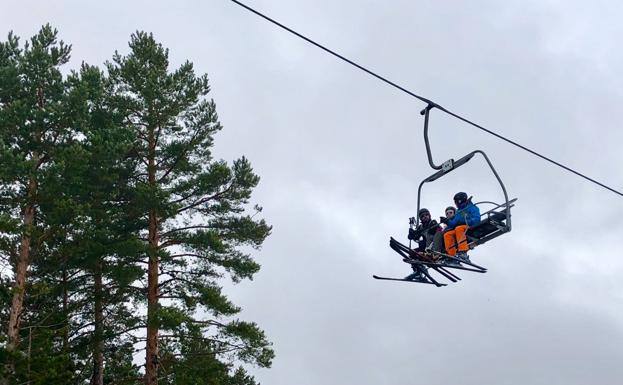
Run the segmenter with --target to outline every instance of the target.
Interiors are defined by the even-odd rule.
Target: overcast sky
[[[389,235],[407,242],[408,217],[415,215],[418,183],[430,174],[422,136],[421,103],[292,36],[229,1],[40,1],[3,2],[0,24],[3,41],[10,29],[25,40],[47,22],[58,28],[62,39],[73,45],[72,68],[84,61],[101,66],[116,51],[127,54],[130,34],[138,29],[152,32],[169,50],[174,66],[190,59],[199,73],[208,73],[224,130],[216,137],[215,155],[229,161],[246,154],[262,180],[253,198],[275,230],[256,257],[263,267],[254,280],[227,288],[232,298],[245,309],[241,317],[258,322],[272,339],[277,356],[271,369],[251,369],[263,385],[422,384],[620,384],[623,379],[623,258],[623,198],[596,186],[474,128],[436,112],[431,116],[431,140],[436,162],[459,157],[477,148],[487,151],[512,197],[518,197],[512,232],[470,252],[472,260],[489,268],[488,274],[462,274],[463,282],[444,287],[372,280],[371,274],[405,276],[410,270],[388,246]],[[461,115],[622,191],[623,54],[621,46],[623,6],[618,1],[401,1],[343,0],[248,1],[248,4],[321,43]],[[457,191],[466,191],[477,200],[501,200],[502,195],[484,161],[476,159],[442,181],[426,186],[422,200],[437,217]]]

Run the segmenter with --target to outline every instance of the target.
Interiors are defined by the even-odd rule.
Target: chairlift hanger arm
[[[437,108],[442,111],[447,112],[444,108],[434,103],[429,103],[426,108],[419,113],[424,116],[424,137],[429,165],[434,169],[438,171],[425,179],[421,182],[418,188],[418,192],[417,213],[420,209],[421,195],[421,191],[424,183],[435,181],[453,170],[465,164],[477,154],[481,154],[484,158],[496,178],[502,189],[505,200],[505,211],[507,218],[508,229],[510,230],[511,226],[510,207],[507,192],[505,186],[496,170],[485,152],[481,150],[475,150],[464,156],[456,161],[452,158],[440,165],[436,165],[433,159],[428,133],[429,129],[430,116],[430,112],[433,108]],[[419,218],[417,218],[416,225],[419,224]]]

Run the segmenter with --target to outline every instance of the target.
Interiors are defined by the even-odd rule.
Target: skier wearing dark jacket
[[[435,250],[439,251],[441,247],[441,234],[437,235],[435,234],[441,233],[442,229],[440,225],[436,221],[431,219],[431,215],[428,209],[423,208],[418,211],[418,216],[420,220],[420,224],[414,229],[410,228],[408,238],[411,240],[418,242],[418,246],[417,251],[422,252],[431,247]]]
[[[442,228],[436,221],[431,219],[431,215],[428,209],[423,208],[418,211],[418,216],[420,220],[420,224],[415,229],[411,228],[409,230],[408,238],[418,243],[417,251],[423,252],[430,247],[442,247],[443,239],[441,234]],[[426,266],[422,264],[412,264],[413,273],[408,276],[407,279],[424,282],[426,281]]]

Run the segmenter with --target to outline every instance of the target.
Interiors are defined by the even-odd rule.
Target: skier
[[[427,248],[439,249],[441,247],[440,240],[436,240],[439,244],[439,248],[434,245],[435,238],[440,239],[439,236],[435,237],[436,234],[441,232],[443,230],[436,220],[431,220],[431,215],[429,209],[423,208],[418,211],[418,216],[420,220],[420,224],[415,229],[411,228],[409,230],[408,239],[418,242],[418,247],[416,250],[423,253]],[[414,218],[411,218],[410,223],[415,223]]]
[[[444,223],[445,225],[445,220],[451,219],[456,213],[456,208],[453,206],[448,206],[445,210],[445,217],[441,217],[440,219],[440,223]]]
[[[470,261],[467,252],[469,248],[465,234],[470,226],[473,226],[480,222],[480,211],[478,207],[471,202],[472,198],[467,196],[466,192],[460,192],[455,194],[454,199],[457,209],[456,213],[452,217],[446,218],[442,218],[442,222],[446,224],[447,226],[443,234],[444,244],[448,255],[457,257],[466,261]]]
[[[420,253],[424,253],[427,249],[440,250],[443,246],[442,228],[436,221],[431,219],[431,215],[429,209],[423,208],[418,211],[418,216],[420,220],[420,224],[413,230],[412,226],[409,230],[408,238],[418,243],[417,251]],[[426,280],[425,271],[426,273],[426,267],[421,264],[412,264],[413,273],[406,278],[408,279],[422,281]],[[415,222],[414,218],[410,218],[410,224],[414,224]]]

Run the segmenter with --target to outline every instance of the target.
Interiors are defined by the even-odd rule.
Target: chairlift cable
[[[503,136],[492,131],[457,114],[424,97],[417,94],[399,85],[355,62],[288,27],[260,12],[237,0],[231,0],[231,1],[264,19],[294,35],[351,65],[407,94],[460,120],[523,150],[527,152],[595,184],[616,194],[623,197],[623,193],[571,168]]]

